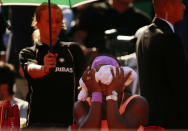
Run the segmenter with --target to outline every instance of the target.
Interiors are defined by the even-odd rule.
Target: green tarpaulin
[[[0,0],[3,5],[38,5],[42,3],[43,2],[48,2],[48,0]],[[71,7],[69,6],[73,7],[78,6],[82,4],[94,1],[97,1],[95,0],[51,0],[51,3],[54,3],[59,5],[60,6]]]

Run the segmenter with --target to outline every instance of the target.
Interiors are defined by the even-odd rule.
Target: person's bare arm
[[[79,129],[95,129],[100,129],[102,113],[102,88],[100,87],[99,86],[95,79],[95,71],[93,68],[90,72],[90,68],[88,68],[84,73],[82,77],[82,78],[88,89],[88,92],[92,94],[91,103],[91,105],[87,114],[84,118],[80,116],[79,123]],[[96,95],[96,94],[100,94],[101,100],[98,99]]]
[[[111,99],[107,100],[106,110],[107,112],[107,117],[108,125],[110,129],[118,129],[137,128],[141,125],[145,125],[147,123],[148,111],[148,104],[146,100],[142,97],[138,96],[139,97],[134,98],[134,102],[125,113],[121,115],[119,111],[118,102],[120,102],[122,98],[117,96],[118,100],[115,100]],[[113,76],[113,80],[109,87],[108,91],[106,91],[107,95],[110,95],[112,91],[116,91],[118,95],[122,94],[123,90],[123,87],[125,82],[129,77],[131,73],[130,71],[127,76],[124,75],[123,70],[124,69],[120,68],[120,72],[118,68],[116,68],[116,75],[114,75],[114,73],[111,69],[111,72]]]
[[[136,97],[131,101],[130,106],[128,103],[128,107],[126,108],[128,108],[127,112],[123,114],[124,119],[128,119],[130,124],[130,128],[136,128],[140,126],[140,125],[145,126],[147,126],[148,118],[149,109],[147,100],[143,97],[142,96],[138,96]],[[132,119],[133,117],[137,120]]]
[[[40,78],[46,75],[47,73],[45,70],[43,65],[40,65],[33,63],[29,64],[27,67],[27,71],[30,76],[35,79],[36,78]]]
[[[107,115],[108,125],[110,129],[124,129],[131,128],[135,129],[139,128],[140,125],[146,125],[147,123],[148,111],[148,107],[147,102],[142,100],[138,100],[138,101],[134,103],[134,105],[129,111],[122,115],[119,112],[118,107],[118,103],[116,101],[110,100],[108,101],[107,102]]]
[[[116,91],[117,94],[116,94],[114,99],[106,99],[107,104],[106,107],[107,117],[108,125],[110,129],[121,129],[134,128],[138,128],[139,126],[147,121],[146,119],[147,115],[145,115],[147,111],[148,113],[147,106],[147,105],[143,99],[142,100],[138,99],[130,109],[130,110],[122,115],[120,114],[119,109],[118,102],[122,101],[121,100],[121,97],[120,97],[123,92],[123,87],[125,82],[129,77],[131,73],[130,71],[125,77],[123,69],[121,67],[120,70],[117,68],[116,69],[116,76],[113,71],[112,69],[111,71],[113,78],[113,80],[111,84],[110,84],[108,88],[105,92],[106,95],[108,96],[113,94],[112,91]],[[139,112],[136,111],[140,110],[139,111]]]
[[[44,58],[44,65],[39,65],[35,63],[32,63],[28,64],[27,69],[28,74],[33,78],[35,79],[36,78],[40,78],[44,76],[50,72],[48,71],[52,68],[55,68],[56,66],[56,60],[57,54],[48,53]]]
[[[80,121],[79,119],[80,124],[79,122],[79,129],[100,129],[101,121],[102,108],[101,110],[102,106],[102,103],[98,102],[92,102],[92,104],[91,104],[88,114],[84,117],[86,118],[82,118],[82,116]]]

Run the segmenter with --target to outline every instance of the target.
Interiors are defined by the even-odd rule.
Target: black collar
[[[168,24],[168,23],[163,20],[159,18],[154,18],[152,22],[153,23],[157,25],[160,29],[166,33],[174,33]]]

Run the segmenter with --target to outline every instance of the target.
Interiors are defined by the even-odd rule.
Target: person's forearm
[[[91,105],[90,110],[88,114],[84,120],[83,120],[81,124],[80,122],[80,127],[78,128],[82,129],[91,128],[89,129],[93,129],[97,130],[95,129],[100,129],[101,121],[101,114],[102,116],[101,112],[102,114],[101,107],[102,109],[102,104],[98,102],[93,102]]]
[[[113,100],[107,100],[107,106],[106,104],[107,113],[107,117],[108,125],[110,129],[125,129],[129,127],[128,122],[127,120],[123,120],[125,119],[120,115],[118,107],[118,102]]]
[[[133,114],[131,112],[127,112],[125,117],[125,114],[121,115],[119,112],[118,103],[117,101],[109,100],[107,102],[107,117],[108,125],[110,129],[120,129],[135,128],[135,129],[139,127],[140,126],[140,122],[138,118]]]
[[[98,129],[100,129],[101,122],[102,104],[102,94],[103,93],[99,92],[95,91],[97,92],[92,92],[92,97],[91,101],[92,103],[88,114],[85,119],[84,119],[82,124],[80,124],[82,128]]]
[[[33,64],[29,64],[27,67],[27,71],[30,76],[35,79],[38,78],[40,78],[46,75],[47,73],[45,70],[43,65],[39,65],[32,63]]]

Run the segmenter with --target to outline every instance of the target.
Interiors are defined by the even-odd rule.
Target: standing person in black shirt
[[[49,24],[48,3],[44,2],[35,11],[33,23],[38,30],[35,30],[33,37],[35,43],[33,47],[24,48],[20,53],[19,57],[22,68],[27,79],[29,84],[29,88],[31,89],[32,93],[30,101],[30,107],[28,123],[28,127],[61,127],[65,128],[72,124],[73,120],[73,105],[75,93],[74,91],[74,87],[82,73],[84,56],[82,51],[78,45],[70,42],[68,43],[59,41],[58,38],[62,26],[62,22],[63,16],[61,10],[57,5],[51,3],[51,11],[52,33],[52,47],[50,50],[49,28]],[[38,36],[40,33],[40,37]]]
[[[106,53],[105,40],[105,31],[108,30],[112,29],[116,29],[119,35],[125,35],[129,36],[130,35],[134,35],[137,30],[138,29],[143,26],[150,24],[150,18],[145,14],[141,11],[137,9],[132,7],[132,4],[133,0],[112,0],[112,3],[109,2],[105,0],[100,0],[102,1],[96,2],[94,3],[85,8],[81,13],[79,18],[79,22],[77,26],[77,29],[74,35],[74,40],[87,47],[88,48],[95,47],[97,48],[99,53]]]

